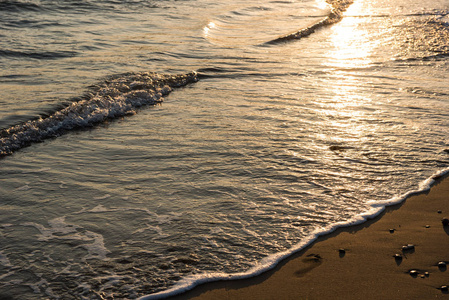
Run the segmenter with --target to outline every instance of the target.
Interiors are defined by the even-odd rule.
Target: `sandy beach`
[[[449,226],[443,226],[442,218],[449,218],[449,180],[446,176],[435,183],[430,191],[411,196],[401,204],[389,207],[379,216],[360,225],[338,229],[331,234],[318,238],[315,243],[278,265],[275,269],[256,277],[244,280],[216,282],[199,286],[189,292],[169,299],[388,299],[449,299],[449,292],[441,286],[449,285],[449,272],[444,264],[449,262]]]

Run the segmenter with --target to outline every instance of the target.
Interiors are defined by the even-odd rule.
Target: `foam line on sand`
[[[255,277],[241,280],[215,282],[201,285],[185,293],[168,299],[338,299],[448,299],[449,291],[443,287],[449,284],[449,272],[443,263],[449,264],[449,226],[443,226],[442,218],[449,218],[449,179],[447,175],[437,180],[430,190],[410,197],[402,203],[388,207],[379,216],[362,224],[340,228],[329,234],[318,238],[314,243],[282,262],[272,270]]]

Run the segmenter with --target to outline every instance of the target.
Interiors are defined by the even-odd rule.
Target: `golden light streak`
[[[329,65],[333,67],[346,69],[355,68],[362,68],[370,66],[373,62],[370,56],[377,45],[379,41],[372,40],[368,32],[365,28],[368,16],[364,1],[355,1],[344,14],[342,21],[334,25],[331,29],[332,32],[330,36],[332,46],[329,52]]]

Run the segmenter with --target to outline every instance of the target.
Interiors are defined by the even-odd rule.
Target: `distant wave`
[[[4,50],[0,50],[0,57],[9,57],[24,58],[45,59],[54,59],[72,57],[78,54],[74,51],[43,52],[31,51],[26,51]]]
[[[423,61],[427,61],[438,60],[447,59],[449,56],[449,52],[440,52],[442,53],[438,53],[424,56],[420,57],[413,57],[397,58],[393,59],[393,61],[398,62],[410,62],[419,61],[417,62]]]
[[[7,11],[11,12],[22,11],[37,11],[41,9],[39,5],[33,3],[17,1],[9,0],[5,0],[7,1],[0,1],[0,11]]]
[[[310,35],[318,29],[334,24],[338,22],[342,19],[342,13],[354,2],[351,0],[327,0],[326,2],[331,5],[332,8],[330,13],[326,17],[320,21],[308,27],[287,35],[279,37],[273,40],[266,42],[265,45],[276,44],[287,42],[293,40],[297,40]]]
[[[95,1],[40,1],[37,3],[32,3],[28,1],[12,0],[0,0],[0,13],[11,13],[34,12],[50,12],[73,13],[80,13],[98,11],[104,12],[105,10],[112,11],[131,11],[137,9],[144,9],[159,7],[159,5],[150,1],[137,1],[133,2],[125,1],[105,0]]]
[[[0,131],[0,158],[11,154],[15,151],[46,139],[59,136],[71,130],[87,128],[111,119],[135,113],[135,109],[145,105],[153,105],[163,101],[162,97],[170,93],[174,89],[198,81],[196,72],[180,75],[168,75],[144,72],[112,76],[102,83],[92,87],[92,91],[79,101],[73,102],[64,108],[51,113],[46,117],[33,120]]]
[[[33,12],[46,11],[64,11],[71,10],[80,12],[81,11],[87,11],[104,8],[100,6],[97,6],[94,2],[90,1],[56,1],[40,2],[39,4],[33,3],[17,0],[5,0],[0,2],[0,12],[25,12],[29,11]],[[113,4],[109,1],[104,1],[110,5]]]

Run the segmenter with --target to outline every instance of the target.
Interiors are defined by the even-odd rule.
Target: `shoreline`
[[[320,236],[308,246],[280,262],[276,267],[259,275],[247,279],[225,280],[201,284],[188,291],[166,298],[171,300],[188,299],[345,299],[410,299],[447,298],[449,292],[440,288],[449,284],[449,271],[438,265],[439,261],[449,263],[449,227],[443,227],[441,219],[445,217],[449,218],[449,176],[446,171],[445,175],[432,177],[435,181],[428,190],[417,193],[413,193],[400,203],[388,206],[375,217],[359,224],[338,228],[333,232]],[[414,244],[414,249],[402,250],[403,245]],[[394,254],[400,254],[402,259],[393,258]],[[411,275],[410,270],[416,270],[417,274]]]

